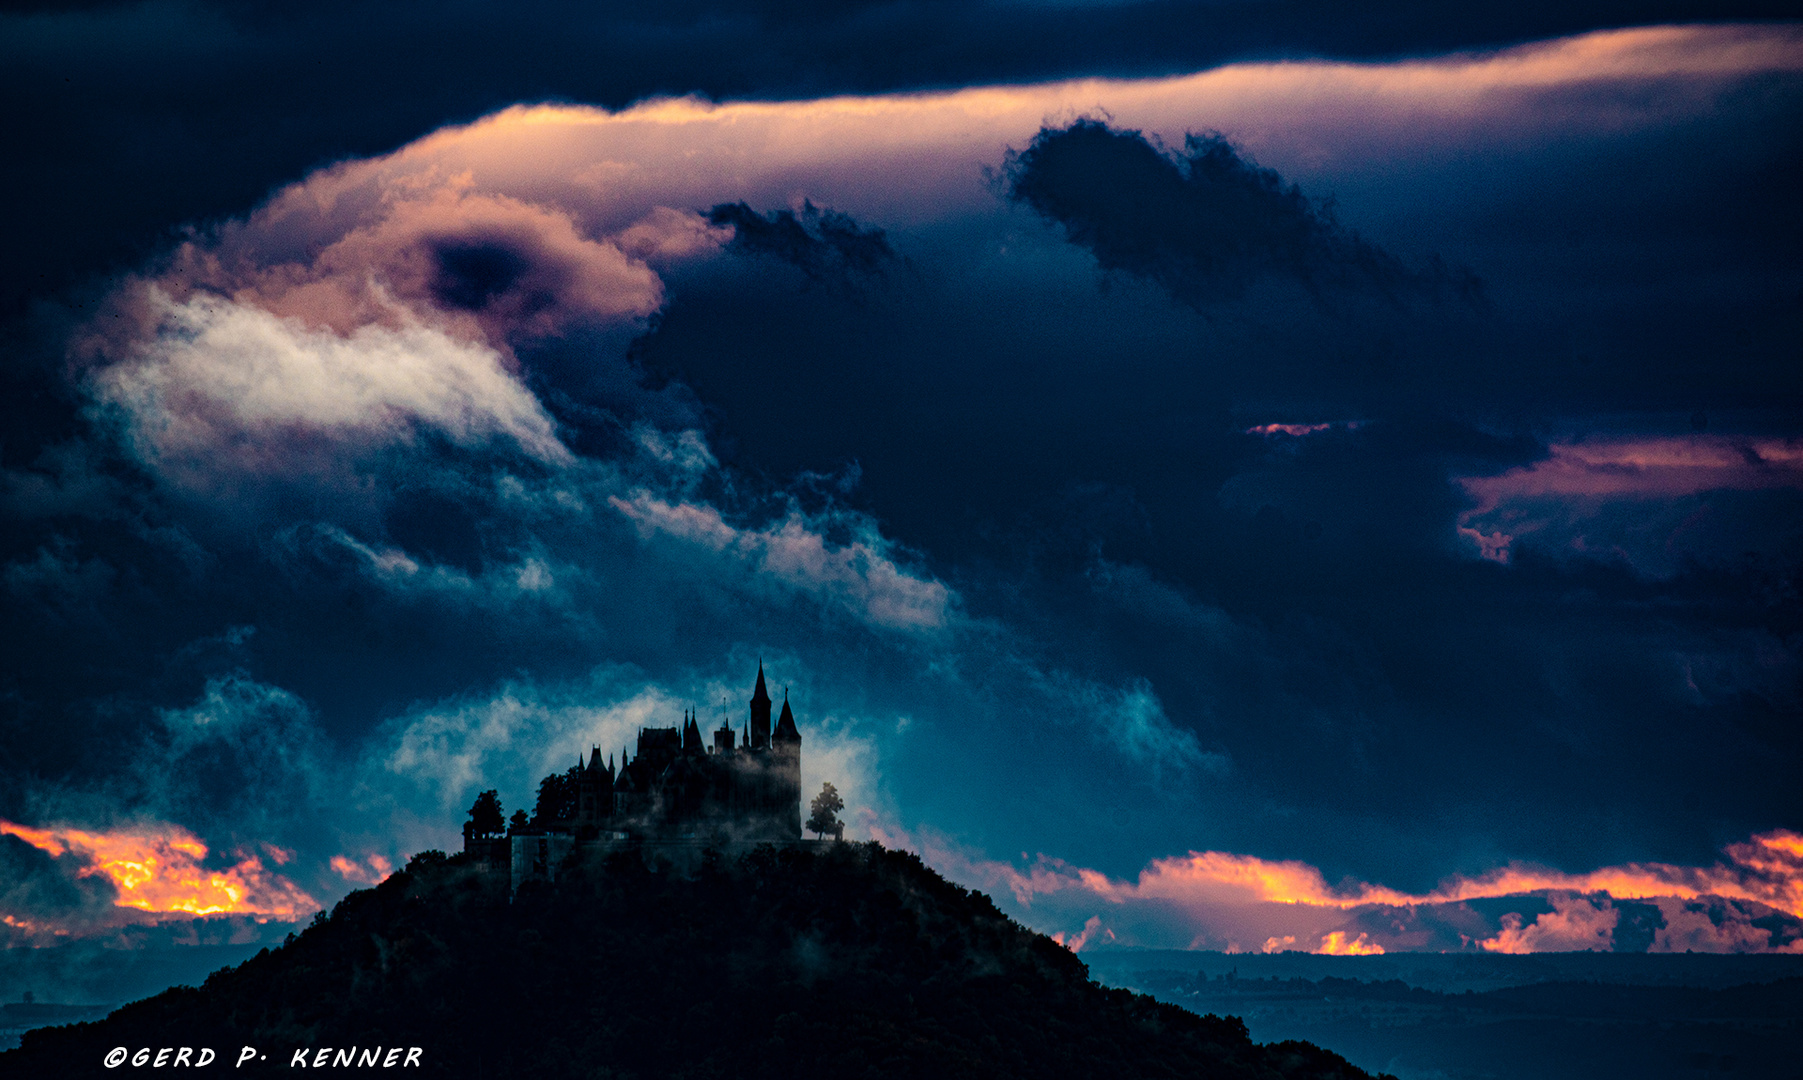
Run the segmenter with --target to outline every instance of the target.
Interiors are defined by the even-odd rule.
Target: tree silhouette
[[[832,783],[828,782],[823,785],[820,793],[810,802],[810,816],[806,823],[806,828],[816,834],[817,838],[830,832],[839,840],[843,840],[843,824],[837,819],[837,812],[844,808],[844,803]]]
[[[541,781],[532,821],[536,826],[575,819],[578,811],[580,784],[584,768],[579,764],[563,773],[554,773],[547,776]]]
[[[508,830],[509,836],[520,832],[529,826],[529,818],[525,811],[521,809],[514,812],[510,818]]]
[[[479,837],[496,835],[505,831],[506,826],[502,806],[496,789],[490,789],[479,794],[469,812],[469,819],[464,826],[466,837]]]

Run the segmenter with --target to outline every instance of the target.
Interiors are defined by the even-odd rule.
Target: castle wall
[[[575,844],[575,836],[565,833],[546,833],[537,835],[525,834],[512,836],[508,840],[510,859],[512,889],[517,890],[523,882],[530,880],[555,881],[558,868]]]

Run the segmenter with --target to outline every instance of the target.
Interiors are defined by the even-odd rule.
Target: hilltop
[[[1368,1076],[1336,1055],[1307,1043],[1253,1044],[1238,1019],[1202,1016],[1130,991],[1101,987],[1070,951],[1006,918],[987,897],[944,880],[912,855],[867,843],[696,853],[681,868],[640,848],[589,854],[565,866],[556,884],[528,883],[514,895],[472,861],[428,852],[375,888],[353,893],[284,946],[213,974],[199,988],[179,987],[122,1008],[103,1021],[31,1032],[19,1049],[0,1056],[0,1072],[95,1073],[111,1047],[212,1046],[226,1069],[242,1044],[269,1053],[261,1069],[287,1068],[294,1048],[420,1046],[425,1074],[477,1077],[983,1077],[1184,1077],[1337,1080]]]

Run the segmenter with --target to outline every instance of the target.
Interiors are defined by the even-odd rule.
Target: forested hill
[[[374,889],[354,893],[287,945],[210,976],[200,988],[177,987],[91,1024],[36,1031],[0,1061],[6,1075],[107,1074],[100,1062],[112,1047],[209,1046],[219,1052],[214,1070],[230,1069],[241,1045],[260,1048],[244,1072],[288,1069],[296,1048],[422,1047],[422,1073],[460,1077],[707,1078],[1084,1077],[1353,1078],[1369,1075],[1308,1043],[1252,1044],[1239,1020],[1200,1016],[1142,995],[1100,987],[1069,951],[1004,917],[987,897],[947,882],[913,856],[869,843],[815,849],[762,847],[737,856],[699,855],[684,869],[628,851],[567,868],[555,886],[527,884],[514,898],[460,859],[427,853]]]

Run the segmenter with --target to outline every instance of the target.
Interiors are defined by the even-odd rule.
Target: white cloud
[[[907,572],[890,557],[891,546],[868,521],[856,520],[854,540],[838,545],[829,543],[818,528],[796,513],[765,529],[742,529],[726,522],[720,511],[709,505],[666,501],[640,488],[626,498],[610,497],[611,506],[638,525],[642,535],[664,534],[743,561],[756,570],[791,587],[832,600],[871,624],[894,629],[921,631],[938,629],[946,625],[955,596],[943,583]]]
[[[144,300],[158,316],[154,335],[128,344],[87,375],[95,399],[122,415],[128,441],[144,463],[180,484],[205,488],[219,475],[333,475],[346,467],[345,457],[390,445],[414,443],[430,433],[467,448],[505,440],[540,461],[561,465],[571,460],[538,400],[506,369],[498,352],[484,345],[456,340],[441,330],[407,319],[399,327],[366,324],[343,336],[253,307],[199,293],[180,303],[151,286]]]
[[[642,685],[629,691],[604,685],[546,690],[527,683],[508,684],[490,697],[447,702],[421,709],[390,723],[387,739],[378,740],[366,761],[366,771],[407,778],[424,791],[442,813],[460,812],[477,791],[492,787],[502,790],[504,801],[532,797],[542,776],[569,768],[577,755],[599,745],[604,757],[629,745],[640,727],[669,726],[685,703],[658,686]]]

